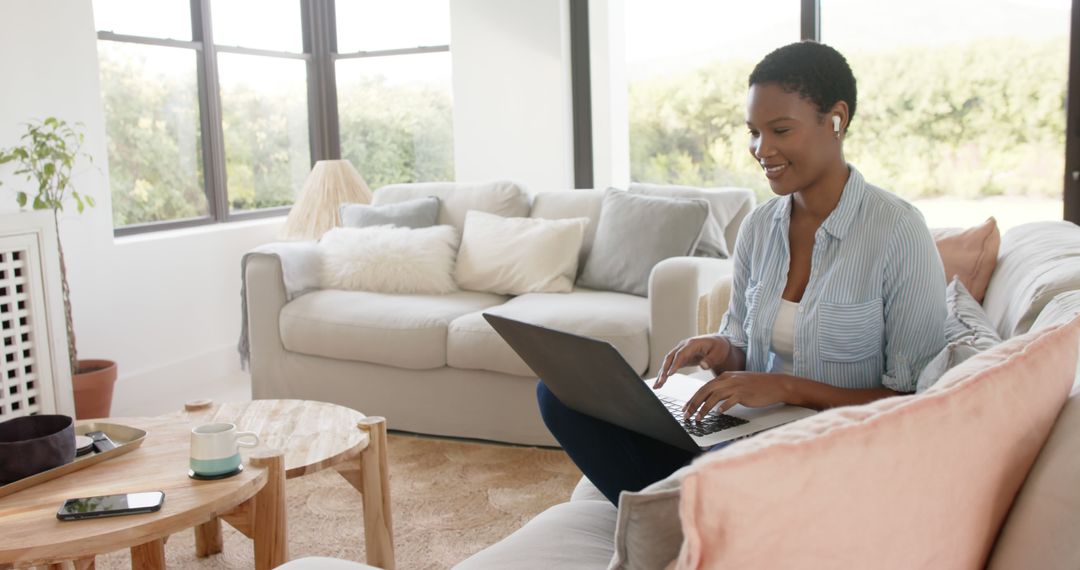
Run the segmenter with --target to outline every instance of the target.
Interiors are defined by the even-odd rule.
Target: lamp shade
[[[282,237],[289,240],[308,240],[319,239],[323,233],[337,225],[339,206],[344,203],[371,203],[372,193],[361,175],[346,159],[318,161],[310,173],[300,194],[290,211],[283,230]]]

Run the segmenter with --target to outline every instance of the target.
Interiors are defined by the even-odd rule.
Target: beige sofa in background
[[[696,334],[698,299],[731,270],[730,260],[698,257],[672,257],[653,267],[648,297],[579,288],[568,294],[527,294],[514,297],[467,291],[443,295],[392,295],[359,291],[322,290],[292,291],[285,283],[310,283],[316,247],[291,244],[263,246],[245,257],[244,277],[253,398],[297,398],[332,402],[387,419],[389,429],[526,444],[556,445],[541,420],[535,401],[536,376],[480,317],[483,311],[610,341],[640,375],[656,371],[667,351],[682,339]],[[461,231],[467,210],[479,210],[503,216],[557,219],[583,217],[590,219],[579,258],[579,269],[588,257],[604,193],[599,190],[564,190],[529,194],[513,183],[476,184],[429,184],[392,185],[375,191],[374,204],[388,204],[431,195],[441,198],[438,224],[451,224]],[[719,215],[729,250],[733,245],[742,220],[755,204],[750,190],[727,189],[706,192],[714,215]]]

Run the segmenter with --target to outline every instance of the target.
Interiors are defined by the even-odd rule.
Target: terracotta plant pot
[[[115,362],[107,360],[80,360],[78,362],[78,368],[72,379],[76,415],[77,419],[87,419],[108,417],[111,407],[114,384],[118,375],[118,370]]]

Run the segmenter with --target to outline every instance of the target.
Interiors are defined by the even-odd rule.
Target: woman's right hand
[[[719,368],[727,359],[731,350],[731,343],[724,337],[712,335],[703,335],[683,340],[673,349],[668,353],[654,384],[652,389],[658,389],[663,386],[669,376],[685,366],[697,365],[704,369],[711,369],[715,375],[723,371]]]

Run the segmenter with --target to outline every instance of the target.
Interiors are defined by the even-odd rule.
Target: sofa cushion
[[[280,333],[284,349],[295,352],[344,360],[360,361],[411,369],[429,369],[446,366],[447,326],[457,317],[501,304],[506,298],[495,294],[462,291],[445,295],[397,295],[357,291],[321,290],[301,296],[284,306],[280,315]]]
[[[704,223],[709,214],[709,206],[706,200],[666,198],[633,194],[610,188],[605,194],[593,246],[581,272],[578,282],[583,287],[628,293],[641,296],[647,296],[649,276],[654,266],[666,258],[691,255],[699,241]]]
[[[637,493],[624,491],[620,494],[615,534],[615,553],[608,569],[614,570],[647,570],[664,567],[678,556],[683,537],[679,516],[680,489],[683,477],[691,471],[692,466],[685,466],[664,479],[649,485]]]
[[[836,408],[764,433],[699,458],[683,482],[680,510],[685,538],[679,560],[679,568],[801,567],[878,568],[983,568],[1010,505],[1047,438],[1066,399],[1076,368],[1080,326],[1079,318],[1059,327],[1014,338],[957,366],[923,395],[891,397],[865,405]]]
[[[1055,324],[1059,324],[1070,320],[1075,316],[1080,313],[1080,290],[1062,293],[1054,297],[1039,314],[1032,326],[1032,331],[1042,330]]]
[[[1001,239],[995,218],[991,217],[982,224],[969,228],[939,228],[931,230],[945,270],[946,281],[950,281],[955,277],[959,277],[974,298],[981,303],[996,265]]]
[[[523,217],[528,215],[530,207],[528,195],[519,187],[511,182],[502,181],[489,183],[460,183],[442,182],[397,184],[381,187],[374,192],[372,203],[376,205],[395,203],[430,196],[438,197],[440,203],[437,225],[454,225],[459,231],[463,230],[466,213],[470,210],[477,210],[506,217]]]
[[[1080,568],[1080,544],[1076,539],[1080,534],[1080,467],[1080,372],[1074,378],[1072,393],[1015,500],[997,541],[988,566],[992,570],[1007,570],[1015,568]],[[1080,291],[1072,291],[1056,296],[1040,314],[1032,328],[1033,333],[1073,319],[1080,313]]]
[[[370,227],[332,228],[324,234],[318,243],[318,249],[322,257],[320,282],[323,288],[405,294],[445,294],[458,290],[454,275],[459,236],[457,230],[448,225],[412,229],[412,228],[383,225]]]
[[[982,307],[965,287],[958,275],[952,279],[946,290],[946,305],[948,313],[945,324],[946,346],[926,366],[918,377],[916,392],[922,392],[934,384],[950,369],[978,353],[989,349],[1002,341],[994,329]]]
[[[534,195],[529,216],[534,218],[555,219],[562,219],[582,217],[587,217],[589,221],[586,227],[579,260],[583,261],[587,258],[595,237],[597,224],[599,218],[604,192],[599,190],[576,189],[542,192]]]
[[[983,306],[1002,339],[1027,332],[1043,308],[1057,295],[1063,292],[1080,289],[1080,228],[1070,222],[1060,221],[1026,223],[1011,229],[1003,236],[997,266],[983,301]]]
[[[733,250],[734,237],[729,241],[726,237],[726,231],[734,221],[738,223],[752,209],[755,202],[755,196],[752,190],[734,187],[702,188],[674,185],[635,183],[629,186],[629,191],[646,195],[704,199],[709,202],[710,216],[703,229],[701,240],[696,248],[695,255],[699,256],[728,258]]]
[[[486,311],[496,315],[610,342],[639,374],[647,370],[649,363],[649,305],[647,299],[627,294],[589,290],[579,288],[568,294],[533,293],[516,297],[505,303]],[[455,319],[450,325],[447,344],[447,363],[454,368],[487,370],[522,376],[535,377],[534,373],[486,322],[479,310]]]
[[[548,509],[506,538],[476,554],[454,567],[457,570],[564,570],[605,568],[612,556],[616,509],[607,501],[584,500],[562,503]]]
[[[409,228],[423,228],[435,225],[439,210],[439,199],[433,196],[429,196],[401,202],[381,205],[359,204],[346,203],[339,206],[339,215],[342,227],[368,227],[382,225],[390,225]]]
[[[592,482],[583,476],[575,487],[571,494],[570,501],[589,500],[607,501],[607,499]]]
[[[587,218],[552,220],[536,218],[508,218],[471,210],[467,215],[453,277],[462,289],[514,295],[536,292],[570,293],[577,274],[578,258]]]

